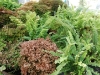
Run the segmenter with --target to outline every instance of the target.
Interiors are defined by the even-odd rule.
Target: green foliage
[[[3,65],[3,66],[0,67],[0,72],[1,72],[7,68]]]
[[[6,35],[3,33],[0,36],[1,38],[0,38],[0,52],[2,53],[0,54],[0,65],[5,65],[7,70],[8,69],[8,70],[16,71],[16,70],[19,70],[19,67],[18,67],[19,49],[18,49],[19,43],[21,41],[22,41],[21,38],[20,39],[17,37],[14,38],[14,36],[12,38],[10,37],[10,38],[8,38],[10,36]],[[8,39],[7,38],[8,38]],[[17,38],[17,39],[16,39]],[[19,39],[19,40],[18,40]],[[7,61],[7,62],[6,62]]]
[[[2,71],[6,69],[6,68],[3,64],[0,68],[0,75],[4,75],[2,73]]]
[[[0,28],[2,28],[2,27],[10,22],[9,16],[11,15],[8,14],[1,14],[0,17]]]
[[[59,54],[59,59],[55,61],[56,64],[60,64],[59,65],[54,73],[50,74],[53,75],[58,75],[58,74],[63,72],[63,73],[67,74],[65,73],[69,74],[76,75],[84,75],[84,74],[88,75],[92,75],[92,73],[98,75],[99,75],[97,72],[93,71],[94,70],[87,65],[99,66],[100,66],[100,65],[99,65],[95,62],[91,62],[91,55],[90,57],[89,52],[93,47],[93,43],[86,43],[84,39],[83,41],[85,42],[81,42],[81,41],[77,35],[76,34],[76,38],[78,39],[74,40],[74,37],[73,37],[71,32],[69,32],[69,36],[67,37],[66,38],[67,42],[66,43],[66,47],[62,49],[58,52]],[[85,72],[86,70],[86,74]],[[93,65],[94,64],[96,65]]]
[[[64,5],[66,7],[68,6],[61,0],[39,0],[39,2],[30,1],[24,4],[19,8],[17,9],[18,11],[22,10],[26,11],[31,10],[29,11],[34,11],[38,14],[37,15],[41,16],[47,12],[49,11],[51,15],[54,15],[56,13],[59,6],[59,5],[62,6]]]
[[[3,38],[1,37],[0,38],[0,53],[6,45],[4,42]],[[3,35],[0,35],[0,37],[1,36]]]
[[[54,16],[50,16],[49,13],[45,13],[42,17],[39,17],[35,12],[27,11],[24,15],[25,20],[23,21],[21,18],[11,17],[11,20],[18,25],[23,25],[26,27],[28,34],[28,36],[24,37],[28,40],[30,40],[40,38],[44,38],[49,37],[56,43],[59,48],[58,52],[56,53],[50,52],[54,55],[59,56],[59,59],[55,61],[56,65],[57,63],[58,65],[54,73],[50,74],[53,75],[58,75],[58,74],[63,72],[64,74],[79,75],[92,75],[92,73],[98,75],[100,75],[92,69],[89,65],[96,66],[100,67],[99,62],[100,64],[100,57],[99,59],[100,53],[100,42],[97,40],[100,40],[100,23],[99,18],[100,18],[99,14],[95,15],[95,13],[90,11],[83,8],[81,10],[72,8],[69,8],[59,7],[57,12]]]
[[[1,29],[2,36],[4,41],[8,41],[9,43],[9,41],[13,42],[19,40],[21,41],[23,36],[27,33],[26,32],[25,26],[17,26],[17,25],[13,23],[10,23],[6,25]]]
[[[58,74],[63,72],[66,75],[67,72],[67,74],[76,75],[91,75],[93,74],[98,75],[100,74],[96,72],[90,67],[89,66],[89,65],[96,66],[100,67],[99,63],[100,61],[99,57],[96,57],[96,55],[100,55],[99,53],[100,49],[100,48],[96,48],[98,47],[100,42],[96,40],[99,40],[99,33],[100,27],[98,28],[97,28],[100,22],[97,19],[96,14],[95,16],[94,12],[91,12],[87,10],[81,10],[80,12],[76,10],[70,9],[69,8],[67,9],[61,8],[59,7],[57,15],[58,16],[59,16],[63,21],[64,19],[63,24],[66,20],[67,22],[68,23],[70,27],[68,31],[65,32],[68,32],[68,36],[66,36],[66,44],[65,48],[61,49],[57,54],[52,53],[55,55],[59,54],[59,58],[56,62],[55,60],[55,63],[59,64],[59,65],[54,73],[50,74],[53,75],[58,75]],[[67,28],[67,24],[66,26],[65,26],[67,31],[68,26]],[[99,16],[98,18],[100,18]],[[95,61],[92,61],[93,60]]]
[[[67,3],[66,5],[62,0],[39,0],[39,4],[41,5],[45,5],[48,6],[49,9],[51,13],[51,15],[54,15],[56,12],[60,4],[60,6],[61,6],[65,5],[63,6],[67,7]]]
[[[19,25],[21,26],[17,26],[16,24],[10,22],[10,23],[5,25],[5,26],[2,27],[2,29],[0,29],[0,51],[2,51],[2,55],[0,57],[1,62],[0,60],[1,65],[5,65],[8,70],[11,69],[13,70],[11,71],[14,71],[19,70],[18,63],[19,54],[19,50],[18,47],[20,42],[23,41],[23,38],[22,38],[26,33],[27,32],[25,26]]]
[[[4,7],[11,10],[15,10],[16,8],[20,7],[20,3],[19,5],[16,0],[0,0],[0,7]]]

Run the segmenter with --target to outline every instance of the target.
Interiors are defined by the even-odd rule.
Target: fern
[[[100,67],[99,66],[100,60],[99,55],[100,57],[100,50],[99,45],[100,47],[100,42],[98,41],[100,38],[99,31],[100,33],[100,26],[99,28],[100,21],[98,20],[100,17],[95,17],[97,16],[93,13],[95,12],[87,11],[86,9],[76,10],[73,8],[69,8],[59,7],[58,10],[54,16],[50,16],[48,12],[43,15],[40,17],[34,12],[29,11],[24,15],[26,19],[26,21],[24,22],[19,18],[14,19],[13,21],[16,20],[15,22],[17,22],[17,25],[24,25],[26,28],[28,32],[28,37],[27,35],[28,40],[30,40],[40,38],[44,38],[49,37],[56,43],[59,48],[58,52],[55,53],[53,52],[50,53],[52,54],[59,57],[59,59],[55,61],[55,64],[59,64],[58,65],[55,71],[50,75],[57,75],[61,73],[75,75],[86,75],[98,74],[98,73],[93,70],[89,65],[96,66]],[[92,61],[93,60],[95,61]]]

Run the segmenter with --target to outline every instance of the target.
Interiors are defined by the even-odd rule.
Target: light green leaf
[[[52,74],[49,75],[58,75],[63,67],[67,64],[66,62],[62,62]]]
[[[0,72],[1,72],[7,68],[3,65],[3,66],[0,67]]]

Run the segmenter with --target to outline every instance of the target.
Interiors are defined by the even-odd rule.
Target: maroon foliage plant
[[[19,65],[21,69],[21,74],[24,75],[47,75],[51,73],[55,70],[56,66],[54,62],[55,62],[55,60],[59,57],[54,56],[48,52],[46,51],[52,51],[56,52],[57,48],[58,49],[55,43],[53,43],[50,39],[46,39],[46,40],[42,38],[40,38],[36,40],[27,41],[20,44],[20,51],[21,49],[20,53],[21,57],[20,58],[20,63]]]

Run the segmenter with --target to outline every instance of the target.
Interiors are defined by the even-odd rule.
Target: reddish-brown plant
[[[13,11],[3,8],[0,8],[0,28],[1,28],[5,25],[11,23],[10,18],[8,17],[13,16],[17,16],[17,13]]]
[[[45,51],[52,51],[56,52],[57,48],[56,44],[51,41],[50,39],[46,39],[46,40],[42,38],[40,38],[40,39],[28,41],[27,42],[23,42],[20,46],[21,51],[20,52],[21,57],[20,58],[20,65],[19,63],[21,70],[21,74],[24,75],[47,75],[51,73],[55,70],[56,66],[55,63],[54,63],[57,58],[57,57],[54,56],[48,52]]]

